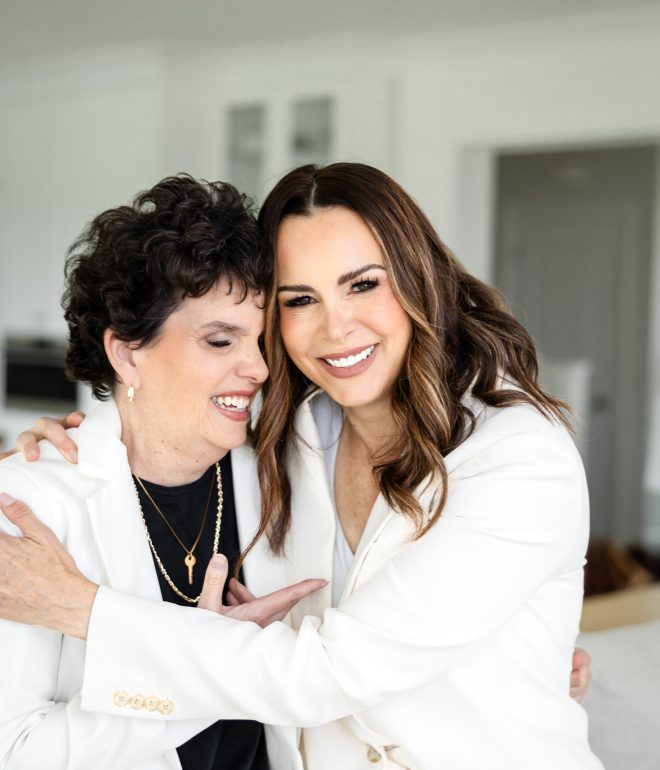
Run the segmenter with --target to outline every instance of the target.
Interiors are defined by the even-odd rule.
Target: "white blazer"
[[[0,769],[5,770],[181,770],[176,748],[210,724],[214,718],[150,721],[128,718],[131,706],[118,715],[82,712],[80,699],[86,644],[37,627],[0,621]],[[159,602],[161,593],[138,507],[124,445],[120,442],[121,426],[116,406],[110,402],[95,406],[78,431],[70,431],[79,448],[79,465],[69,465],[49,444],[41,443],[42,460],[29,465],[17,454],[0,464],[0,489],[27,503],[56,533],[87,577],[105,586]],[[255,482],[251,451],[242,449],[232,452],[239,536],[243,547],[249,541],[257,526],[258,515],[254,497]],[[245,564],[246,579],[255,593],[265,593],[284,584],[285,577],[278,563],[271,564],[267,554],[257,554]],[[295,730],[268,731],[269,752],[297,756]],[[170,699],[168,677],[140,677],[141,693],[146,697],[158,691],[160,700]],[[127,674],[116,689],[131,690],[133,677]],[[0,513],[0,526],[13,533],[17,532]],[[168,647],[169,631],[158,639],[162,650]],[[172,650],[171,673],[177,675],[176,650]],[[127,631],[127,621],[119,615],[113,621]]]
[[[92,610],[82,700],[85,710],[126,713],[113,703],[113,693],[130,679],[134,688],[156,687],[160,678],[176,705],[169,721],[197,716],[245,718],[304,727],[303,750],[307,770],[366,770],[373,767],[419,770],[590,770],[603,767],[589,750],[585,712],[567,695],[572,651],[581,609],[583,558],[588,536],[588,503],[582,463],[566,431],[526,405],[493,410],[475,402],[477,430],[446,458],[449,475],[448,499],[441,518],[422,538],[414,541],[410,524],[378,498],[364,532],[339,607],[330,609],[330,587],[307,599],[292,613],[297,632],[281,623],[262,629],[221,616],[132,598],[101,587]],[[335,520],[321,441],[308,398],[299,411],[297,423],[302,439],[290,454],[293,517],[286,562],[289,580],[331,576]],[[438,490],[432,485],[419,498],[428,512]],[[141,710],[134,715],[153,720],[159,716]]]

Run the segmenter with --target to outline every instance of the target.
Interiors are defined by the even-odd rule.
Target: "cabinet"
[[[324,164],[330,162],[335,152],[336,125],[334,97],[327,95],[315,95],[296,98],[277,103],[265,101],[230,105],[226,108],[223,153],[227,179],[240,190],[246,192],[258,202],[262,201],[275,180],[291,168],[310,163]]]
[[[228,180],[261,203],[277,181],[292,168],[309,163],[326,164],[339,161],[359,161],[379,167],[397,177],[399,127],[397,116],[400,99],[398,84],[378,63],[348,53],[339,44],[332,46],[332,52],[302,49],[261,55],[248,68],[229,55],[217,69],[223,75],[211,85],[218,98],[217,131],[213,137],[214,148],[207,147],[207,157],[217,159],[217,178]],[[203,141],[207,142],[209,134],[205,133]]]

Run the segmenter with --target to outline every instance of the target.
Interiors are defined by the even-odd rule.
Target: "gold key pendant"
[[[188,569],[188,577],[189,585],[193,585],[193,569],[196,563],[196,557],[190,552],[185,556],[184,562]]]

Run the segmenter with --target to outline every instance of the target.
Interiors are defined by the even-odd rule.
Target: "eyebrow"
[[[337,281],[337,285],[340,286],[351,281],[369,270],[376,269],[385,270],[385,267],[381,264],[372,263],[372,264],[365,265],[357,269],[341,275]],[[283,285],[278,287],[277,292],[289,291],[294,292],[311,292],[316,290],[312,286],[308,285],[296,284],[298,285]]]
[[[241,333],[245,331],[244,327],[221,321],[212,321],[202,325],[200,328],[203,330],[207,330],[211,329],[216,331],[220,331],[228,333]]]

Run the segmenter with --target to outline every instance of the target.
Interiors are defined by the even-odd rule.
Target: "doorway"
[[[578,444],[585,462],[590,491],[593,537],[611,537],[631,543],[640,538],[645,435],[648,315],[656,154],[654,145],[523,154],[503,154],[498,157],[495,270],[495,282],[508,299],[512,311],[531,333],[540,352],[542,384],[573,402],[579,409]]]

